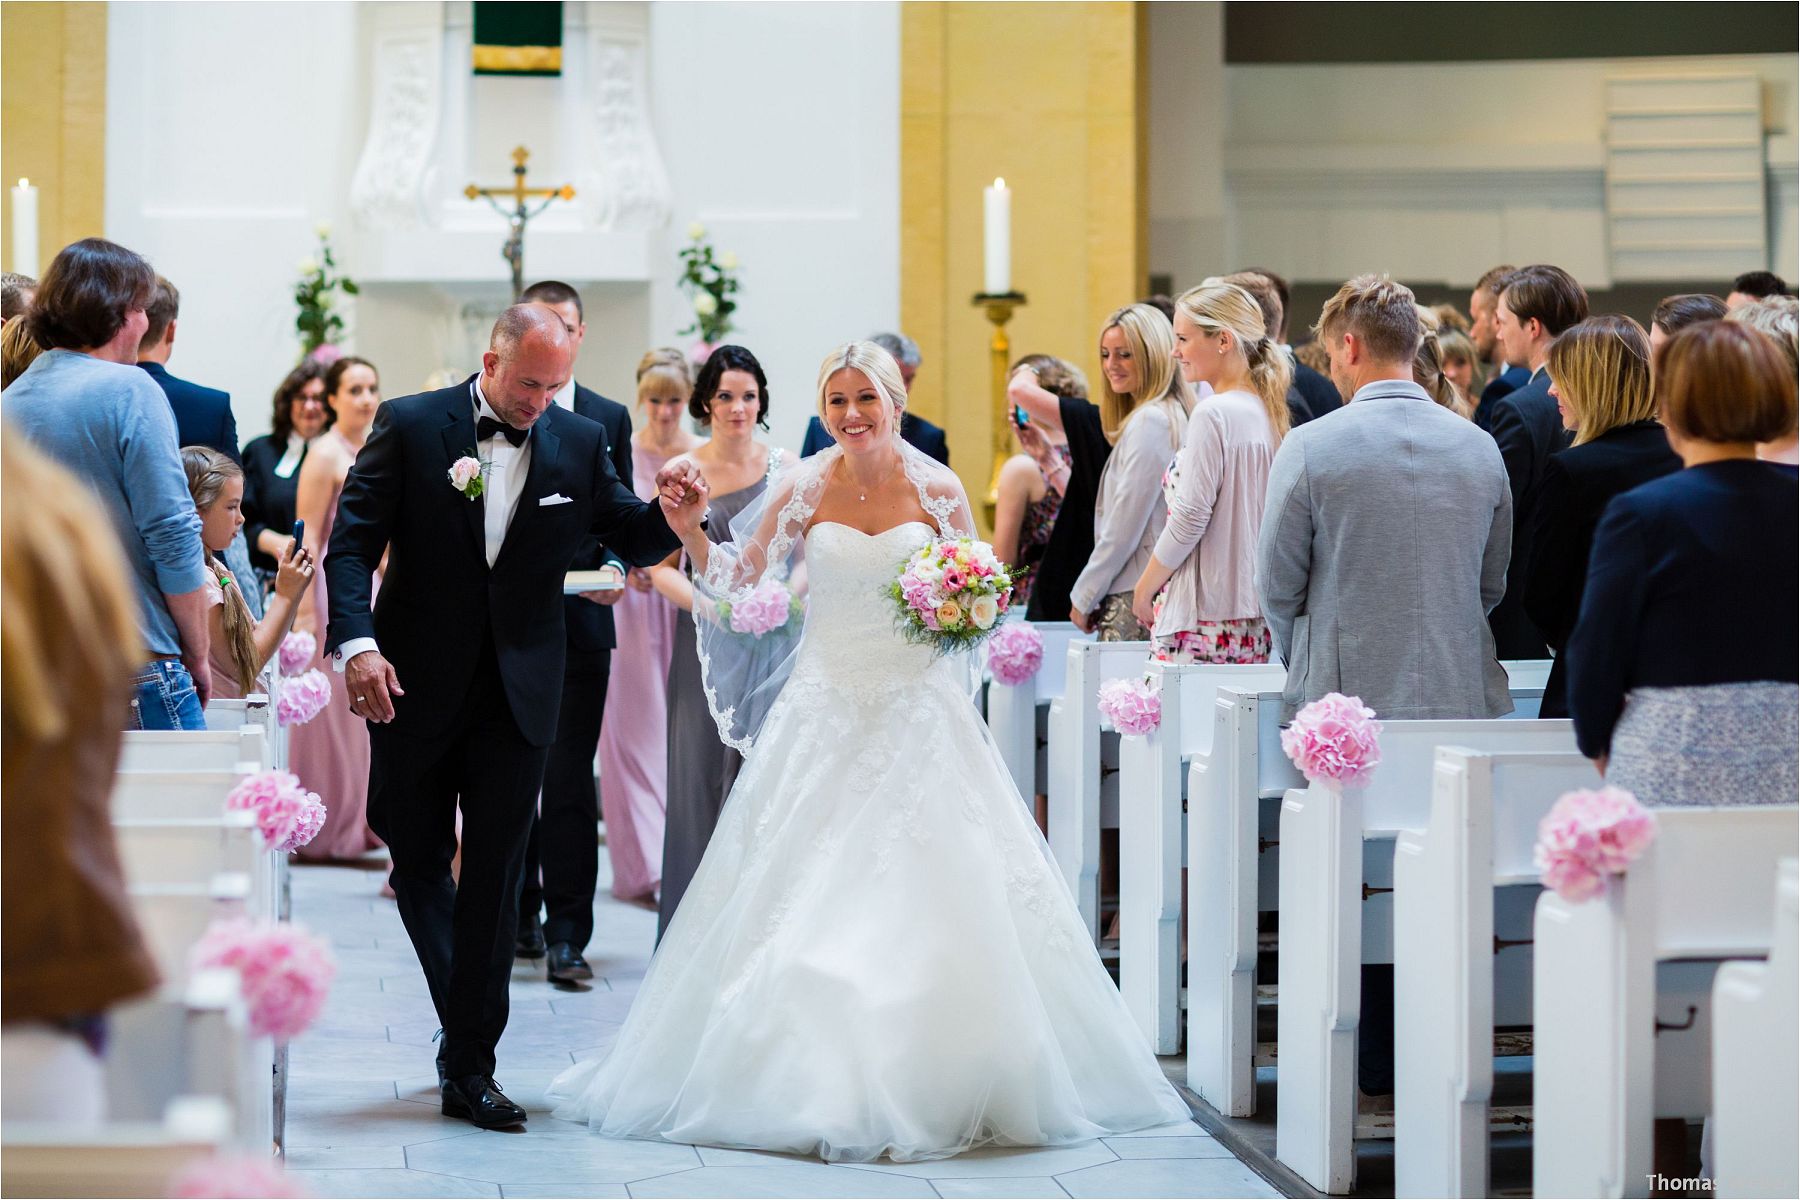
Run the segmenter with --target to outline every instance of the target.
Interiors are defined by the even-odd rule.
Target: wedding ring
[[[360,696],[356,696],[353,698],[355,703],[360,703],[364,701],[364,697]]]

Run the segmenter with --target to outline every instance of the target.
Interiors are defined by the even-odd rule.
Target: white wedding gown
[[[1109,979],[1050,855],[952,664],[899,637],[885,589],[903,557],[932,536],[918,521],[872,536],[839,524],[817,523],[806,537],[810,607],[797,662],[732,790],[706,854],[652,963],[610,1057],[572,1067],[553,1084],[557,1118],[586,1121],[599,1134],[811,1154],[836,1161],[946,1157],[981,1144],[1043,1147],[1190,1119]]]

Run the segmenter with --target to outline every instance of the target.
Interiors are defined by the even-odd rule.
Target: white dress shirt
[[[572,375],[554,397],[554,403],[566,411],[574,412],[574,406],[576,383]]]
[[[290,432],[284,454],[274,468],[274,475],[284,479],[292,477],[300,465],[308,441],[296,432]]]

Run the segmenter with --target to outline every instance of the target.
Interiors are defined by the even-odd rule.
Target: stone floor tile
[[[321,1199],[367,1197],[430,1198],[500,1197],[499,1185],[470,1180],[453,1178],[402,1168],[366,1170],[314,1170],[292,1171],[293,1175],[310,1194]]]
[[[287,1169],[294,1170],[406,1168],[404,1147],[396,1146],[383,1146],[323,1148],[290,1147],[284,1152]]]
[[[1103,1144],[1097,1141],[1068,1146],[1040,1148],[982,1148],[949,1158],[916,1162],[887,1162],[844,1164],[858,1170],[889,1173],[927,1179],[1030,1177],[1047,1177],[1115,1161],[1117,1156]]]
[[[799,1161],[772,1165],[704,1167],[630,1185],[631,1196],[643,1198],[663,1197],[687,1200],[713,1200],[717,1198],[743,1198],[749,1200],[768,1198],[878,1198],[937,1197],[927,1180],[853,1170],[846,1167]]]
[[[426,1170],[459,1177],[528,1186],[563,1186],[576,1196],[591,1186],[631,1183],[697,1167],[701,1161],[692,1147],[662,1142],[603,1138],[592,1135],[574,1138],[544,1137],[529,1128],[522,1134],[492,1133],[407,1148],[407,1165],[416,1170]]]
[[[1114,1138],[1105,1139],[1106,1144],[1122,1159],[1163,1159],[1234,1158],[1232,1152],[1212,1137],[1203,1135],[1198,1137]]]
[[[933,1181],[938,1193],[947,1200],[1068,1200],[1068,1194],[1051,1178],[980,1178],[976,1179],[942,1179]]]
[[[1076,1200],[1088,1198],[1131,1197],[1147,1200],[1196,1197],[1280,1197],[1280,1193],[1234,1157],[1221,1159],[1172,1159],[1122,1161],[1057,1176],[1057,1182]]]

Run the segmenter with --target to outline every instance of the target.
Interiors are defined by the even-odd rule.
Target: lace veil
[[[804,535],[843,453],[834,446],[782,469],[763,492],[730,523],[731,540],[712,547],[705,571],[695,574],[693,615],[706,700],[723,742],[747,754],[797,658],[804,620],[799,608],[805,598]],[[974,518],[959,478],[950,470],[899,439],[897,402],[894,439],[903,467],[939,537],[975,537]],[[765,626],[780,599],[777,584],[794,598],[787,621],[759,635],[733,628],[733,612],[761,614]],[[844,347],[826,361],[843,366]],[[877,386],[892,394],[871,371]],[[900,377],[888,359],[895,384]],[[852,343],[880,352],[871,343]]]

